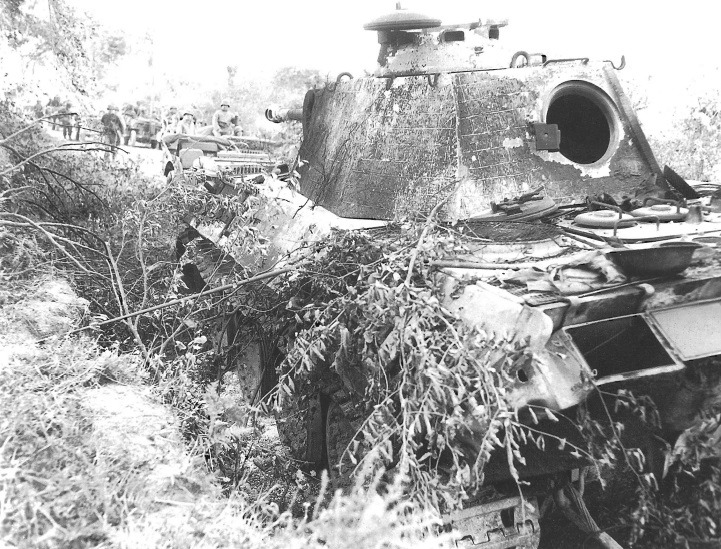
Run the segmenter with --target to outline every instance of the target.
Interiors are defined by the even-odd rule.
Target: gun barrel
[[[272,107],[266,109],[265,114],[267,120],[275,123],[279,123],[293,120],[302,121],[303,117],[303,109],[292,109]]]

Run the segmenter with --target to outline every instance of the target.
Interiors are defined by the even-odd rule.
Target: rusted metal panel
[[[486,205],[528,192],[538,178],[533,175],[538,169],[533,160],[529,142],[527,114],[538,94],[528,90],[524,82],[515,78],[482,72],[454,74],[454,85],[457,97],[458,131],[460,144],[459,173],[466,181],[461,190],[458,204],[459,218],[471,217],[474,212],[482,211]]]
[[[430,87],[424,77],[404,78],[404,85],[387,89],[385,80],[369,79],[341,83],[319,95],[313,109],[311,137],[303,142],[299,157],[309,163],[301,169],[301,189],[313,201],[344,217],[392,219],[397,203],[402,203],[409,209],[424,209],[430,197],[447,196],[455,178],[456,139],[454,105],[451,87]]]

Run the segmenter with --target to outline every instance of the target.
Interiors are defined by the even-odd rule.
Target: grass
[[[116,377],[128,365],[110,353],[101,354],[89,340],[64,342],[42,349],[32,346],[19,353],[15,353],[8,362],[0,366],[0,485],[0,520],[3,541],[11,545],[41,547],[86,547],[108,538],[108,527],[118,526],[125,521],[135,502],[133,466],[120,456],[103,456],[93,444],[93,424],[82,402],[83,392],[107,379]]]
[[[16,542],[26,540],[40,546],[52,539],[62,538],[64,542],[73,542],[66,534],[71,531],[92,532],[100,517],[89,517],[83,511],[89,498],[95,499],[102,492],[107,492],[106,487],[87,481],[93,475],[88,465],[92,457],[91,448],[83,448],[83,441],[87,439],[91,427],[79,411],[79,404],[75,394],[75,387],[84,385],[93,379],[92,368],[78,369],[77,346],[69,349],[58,349],[58,355],[50,356],[37,355],[23,357],[24,369],[15,361],[10,362],[0,373],[0,395],[3,420],[0,436],[2,441],[3,501],[3,532],[7,538]],[[58,357],[69,367],[67,373],[60,370]],[[108,509],[103,509],[102,518],[108,522],[116,520],[108,516]]]

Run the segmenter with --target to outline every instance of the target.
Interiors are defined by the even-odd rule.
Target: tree
[[[655,152],[662,162],[671,166],[686,178],[694,180],[707,181],[718,180],[721,176],[721,102],[715,92],[707,92],[698,97],[696,104],[688,108],[676,127],[680,130],[669,137],[651,140]]]
[[[69,79],[72,87],[82,94],[87,95],[104,73],[105,67],[115,62],[127,52],[127,45],[124,36],[112,35],[102,31],[98,32],[98,25],[86,14],[79,14],[63,0],[45,0],[41,10],[39,2],[32,0],[0,0],[0,29],[8,45],[19,52],[27,61],[55,66],[62,70]]]

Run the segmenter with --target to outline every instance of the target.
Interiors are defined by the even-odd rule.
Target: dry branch
[[[121,147],[98,141],[88,141],[90,142],[76,143],[68,143],[40,151],[1,172],[0,176],[6,175],[15,171],[26,164],[31,162],[34,159],[52,152],[62,151],[83,152],[97,151],[104,152],[111,152],[114,150],[119,150],[127,154],[127,151]],[[96,145],[96,147],[87,147],[87,145]]]
[[[237,288],[247,284],[273,278],[292,271],[300,269],[303,263],[301,263],[295,266],[266,272],[247,279],[221,286],[192,295],[176,299],[151,307],[141,310],[121,315],[117,317],[70,331],[61,336],[64,337],[109,324],[165,308],[175,305],[182,304],[188,301],[224,291]],[[51,338],[45,338],[37,341],[43,342]]]

